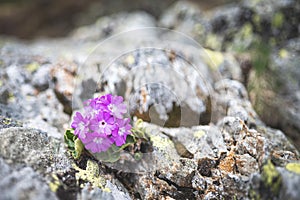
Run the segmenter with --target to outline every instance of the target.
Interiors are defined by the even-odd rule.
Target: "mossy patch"
[[[295,173],[300,174],[300,163],[289,163],[286,165],[286,169],[290,171]]]
[[[267,163],[267,164],[264,165],[262,171],[262,179],[265,186],[268,187],[276,196],[279,192],[279,190],[281,186],[282,180],[280,173],[277,170],[273,164],[269,159]]]

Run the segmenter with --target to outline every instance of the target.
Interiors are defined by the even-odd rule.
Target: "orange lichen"
[[[234,173],[234,169],[235,163],[234,154],[232,150],[222,161],[221,159],[219,166],[218,166],[220,170],[232,173],[233,171]]]

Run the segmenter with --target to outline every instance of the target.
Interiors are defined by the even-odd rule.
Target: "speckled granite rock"
[[[137,185],[134,185],[134,191],[138,191],[142,198],[158,198],[209,199],[214,198],[218,199],[234,197],[238,199],[247,199],[256,195],[262,198],[273,198],[278,199],[288,197],[295,199],[297,192],[293,189],[299,182],[300,175],[295,171],[293,175],[293,181],[287,182],[286,172],[282,171],[279,176],[283,178],[275,192],[272,188],[274,187],[273,182],[267,183],[266,181],[270,180],[268,166],[276,166],[276,169],[286,167],[292,163],[299,163],[299,153],[280,131],[267,128],[257,131],[246,126],[243,121],[238,118],[231,117],[227,117],[217,126],[197,126],[190,128],[162,128],[151,124],[143,123],[147,131],[151,130],[155,132],[155,141],[170,139],[172,143],[166,142],[160,142],[161,145],[155,147],[152,153],[154,159],[160,160],[159,167],[153,165],[153,171],[143,175],[136,174],[131,177]],[[268,190],[268,197],[264,194]],[[176,152],[170,153],[173,148]],[[293,190],[291,194],[286,191]]]
[[[0,106],[0,111],[1,115],[22,121],[23,126],[38,128],[57,138],[62,138],[62,134],[58,132],[66,129],[69,118],[63,111],[64,107],[58,101],[58,91],[52,89],[54,84],[50,77],[50,70],[55,66],[45,57],[36,55],[29,48],[13,43],[1,48],[0,55],[2,63],[2,67],[0,75],[2,83],[1,84],[1,88],[6,88],[5,94],[8,93],[8,98],[5,99]]]
[[[5,177],[0,180],[0,188],[4,193],[6,199],[19,199],[18,194],[30,199],[49,197],[55,199],[54,192],[58,199],[66,198],[89,199],[97,198],[114,199],[295,199],[299,196],[299,153],[286,137],[282,131],[266,126],[252,107],[246,89],[241,82],[247,83],[239,55],[229,51],[247,50],[257,39],[260,33],[266,32],[266,37],[276,37],[275,42],[282,46],[282,37],[277,38],[278,34],[286,35],[288,39],[295,37],[296,27],[292,12],[297,11],[298,7],[291,7],[291,1],[273,2],[274,6],[265,13],[261,11],[269,6],[263,2],[249,1],[222,7],[214,11],[210,18],[193,4],[178,2],[157,20],[145,12],[122,13],[100,18],[96,24],[80,28],[67,38],[38,40],[25,45],[20,41],[12,41],[1,46],[0,55],[0,104],[0,138],[1,142],[0,157],[0,175]],[[143,152],[138,161],[131,154],[122,152],[120,161],[114,164],[104,163],[86,155],[76,162],[64,154],[62,139],[63,131],[67,127],[73,110],[81,107],[82,101],[102,93],[111,93],[124,96],[129,108],[129,114],[137,116],[151,123],[142,123],[149,138],[149,151]],[[280,75],[281,85],[284,89],[278,92],[276,99],[281,100],[286,93],[293,94],[284,104],[275,104],[276,111],[283,114],[277,120],[273,111],[268,111],[273,120],[288,122],[289,127],[298,128],[298,73],[296,66],[299,49],[297,41],[289,40],[280,50],[274,48],[270,69]],[[93,187],[94,176],[87,177],[89,161],[94,163],[97,173],[97,177],[107,181],[103,186],[110,189],[111,193],[101,187]],[[148,28],[157,24],[179,31],[193,37],[196,41],[171,30]],[[275,98],[268,91],[255,96],[267,100]],[[29,189],[23,184],[30,179],[34,180]],[[289,26],[282,18],[291,20],[293,26]],[[109,38],[122,31],[128,31],[115,37]],[[104,40],[98,47],[94,49],[99,40]],[[274,18],[270,17],[272,12],[276,13]]]
[[[0,151],[0,156],[6,160],[6,162],[12,165],[25,164],[42,173],[48,173],[61,170],[62,171],[67,170],[71,166],[69,160],[64,153],[64,149],[59,140],[54,139],[47,136],[47,133],[35,129],[21,128],[13,128],[0,129],[0,136],[2,143],[2,147]]]
[[[128,191],[121,191],[124,190],[124,187],[119,187],[107,180],[106,187],[110,189],[110,192],[106,192],[101,190],[102,189],[97,188],[91,189],[87,184],[82,190],[79,199],[86,200],[100,199],[115,200],[121,199],[124,200],[129,200],[133,199],[129,196]]]
[[[41,178],[39,174],[35,172],[32,168],[28,167],[20,168],[22,169],[13,170],[4,162],[2,158],[0,158],[0,187],[1,195],[0,199],[3,200],[11,199],[12,200],[23,200],[30,199],[34,200],[45,199],[56,200],[57,198],[55,194],[51,191],[45,181]]]

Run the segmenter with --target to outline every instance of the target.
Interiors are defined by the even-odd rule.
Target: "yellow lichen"
[[[205,61],[212,70],[217,70],[220,65],[224,62],[224,57],[222,53],[217,51],[213,51],[208,49],[205,49],[205,53],[208,55],[205,57],[204,58]]]
[[[270,189],[273,193],[278,194],[281,184],[281,179],[282,181],[280,174],[276,169],[275,167],[269,159],[267,163],[263,166],[262,177],[263,181],[266,186],[270,188]]]
[[[134,64],[135,60],[135,59],[133,55],[128,55],[126,58],[126,62],[129,66],[130,65]]]
[[[11,124],[11,119],[9,118],[4,118],[2,121],[3,124],[7,125]]]
[[[154,147],[157,147],[159,149],[165,149],[170,145],[174,146],[173,142],[168,138],[164,138],[159,136],[153,135],[150,138],[150,139]]]
[[[199,130],[195,132],[194,131],[193,136],[196,138],[201,138],[204,134],[205,136],[205,132],[203,130]]]
[[[249,197],[250,195],[251,200],[260,200],[261,199],[260,194],[255,191],[256,190],[251,189],[249,192]]]
[[[290,171],[295,173],[300,174],[300,163],[289,163],[286,165],[286,169]]]
[[[221,44],[222,44],[220,40],[217,35],[213,34],[208,34],[206,38],[206,46],[213,49],[219,49],[221,48]]]
[[[90,160],[88,160],[86,170],[84,170],[78,167],[77,165],[73,164],[73,168],[78,171],[75,175],[77,181],[81,180],[86,181],[91,183],[92,187],[98,187],[102,189],[104,191],[110,192],[110,190],[109,188],[105,188],[104,185],[106,184],[106,180],[102,177],[100,176],[99,172],[99,168],[98,164],[94,161]]]
[[[259,15],[258,14],[254,14],[252,18],[253,21],[256,26],[259,26],[261,21],[261,19]]]
[[[52,175],[53,181],[52,180],[49,184],[49,189],[50,187],[51,191],[55,193],[58,189],[60,185],[60,182],[57,176],[56,175]]]
[[[39,67],[39,64],[35,62],[29,64],[25,67],[27,71],[32,72],[36,71]]]
[[[279,54],[280,58],[284,58],[283,59],[288,57],[289,55],[288,51],[285,49],[281,49],[279,52]]]
[[[8,99],[9,102],[14,102],[15,100],[15,95],[14,94],[10,92],[8,95],[9,96]]]
[[[272,25],[276,28],[281,28],[283,24],[284,20],[284,16],[281,12],[277,12],[273,17],[272,21]]]
[[[244,38],[249,38],[252,34],[253,33],[252,26],[250,23],[247,23],[242,27],[241,32],[241,36]]]
[[[203,34],[205,30],[203,26],[202,25],[198,23],[199,24],[195,24],[194,29],[195,33],[199,34],[199,35]]]

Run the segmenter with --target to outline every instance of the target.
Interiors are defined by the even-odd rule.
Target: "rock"
[[[241,81],[241,70],[239,65],[235,59],[231,54],[227,54],[222,52],[215,51],[211,51],[210,48],[217,50],[221,50],[221,48],[217,48],[216,45],[220,45],[222,43],[215,40],[217,40],[211,30],[211,25],[209,22],[209,17],[201,10],[199,6],[191,2],[185,1],[178,1],[167,10],[165,12],[161,17],[159,21],[159,26],[167,28],[177,31],[184,34],[188,37],[193,38],[199,47],[206,48],[203,55],[201,55],[203,60],[207,62],[207,65],[211,68],[214,73],[215,80],[220,80],[222,75],[222,78],[226,78],[233,79]],[[182,43],[185,43],[186,38],[176,38],[178,39],[183,39]],[[232,14],[231,10],[229,14]],[[168,35],[172,37],[172,34]]]
[[[138,191],[142,198],[186,198],[191,199],[227,198],[234,196],[239,199],[253,195],[249,189],[250,186],[257,183],[251,177],[257,174],[259,179],[266,175],[260,174],[260,170],[265,164],[270,159],[274,160],[272,153],[276,152],[281,148],[284,152],[282,156],[287,160],[281,159],[275,166],[282,167],[291,162],[297,162],[299,159],[299,153],[282,134],[283,133],[270,129],[260,132],[249,129],[239,118],[227,117],[233,119],[231,123],[220,124],[218,127],[204,126],[197,126],[190,128],[163,128],[146,123],[142,123],[147,133],[150,133],[154,148],[152,154],[154,160],[160,160],[160,164],[152,163],[152,170],[145,174],[134,174],[131,178],[134,183],[138,182],[138,185],[133,185],[133,190]],[[271,191],[273,197],[277,195],[276,191]],[[164,137],[169,139],[165,142],[162,142]],[[287,186],[281,185],[279,190]],[[193,156],[186,157],[189,153]],[[257,188],[265,187],[261,185]]]
[[[282,128],[287,127],[298,133],[298,113],[299,95],[298,72],[296,65],[300,47],[297,37],[297,20],[293,15],[299,9],[293,0],[279,2],[267,1],[270,5],[264,2],[247,1],[220,7],[208,15],[192,3],[178,2],[171,7],[157,20],[152,16],[143,12],[121,13],[99,19],[97,23],[78,29],[67,38],[38,40],[30,44],[22,45],[20,41],[14,41],[0,48],[1,103],[0,108],[0,138],[2,146],[0,150],[0,189],[6,192],[4,197],[15,199],[18,193],[32,195],[42,198],[47,194],[51,199],[54,191],[58,198],[97,199],[244,199],[259,198],[266,199],[296,199],[299,195],[297,188],[299,184],[299,153],[282,131],[265,126],[270,123],[262,117],[269,113],[268,118],[273,120],[275,125],[282,124]],[[75,109],[81,109],[83,101],[105,93],[110,93],[123,96],[129,110],[128,114],[143,119],[142,127],[149,139],[138,144],[133,148],[127,147],[121,154],[121,159],[114,163],[104,163],[86,153],[78,160],[71,160],[64,154],[62,134],[69,125],[70,116]],[[268,57],[270,52],[271,58],[267,69],[254,66],[256,59]],[[259,83],[249,95],[244,85],[248,80],[252,83]],[[22,185],[32,179],[30,193]],[[270,46],[262,46],[259,42],[271,40]],[[160,28],[154,28],[158,24],[176,31]],[[268,83],[279,88],[263,88]],[[16,187],[11,187],[12,180],[17,180]],[[254,110],[249,99],[253,101],[258,114]],[[260,105],[260,98],[266,101],[266,105]],[[181,35],[176,30],[188,35],[194,39]],[[6,188],[14,188],[14,195]],[[99,39],[104,41],[95,48]],[[292,28],[285,19],[291,20]],[[283,43],[284,36],[289,42]],[[257,79],[259,73],[266,71]],[[141,151],[136,154],[135,147]]]
[[[248,98],[247,92],[244,86],[240,82],[233,80],[225,79],[215,83],[215,90],[216,92],[214,98],[216,103],[214,104],[212,109],[213,113],[212,115],[213,117],[212,121],[221,123],[223,123],[219,121],[225,120],[231,118],[222,118],[226,116],[237,117],[244,121],[248,125],[252,128],[253,126],[262,125],[263,123],[252,107],[252,106]]]
[[[50,74],[49,73],[50,61],[44,57],[35,55],[33,52],[26,47],[12,43],[13,44],[8,44],[1,49],[0,57],[3,61],[3,67],[0,74],[4,79],[1,89],[3,93],[3,102],[5,105],[0,105],[0,114],[6,117],[21,121],[24,126],[34,127],[39,128],[44,131],[48,131],[50,135],[60,138],[63,136],[57,132],[64,130],[68,122],[69,118],[66,114],[63,113],[63,107],[57,99],[55,94],[52,89],[47,89],[50,85],[49,78]]]
[[[9,90],[8,86],[7,86],[2,82],[8,78],[4,77],[7,76],[1,71],[0,70],[0,75],[1,79],[0,84],[0,103],[3,104],[7,104],[9,97]]]
[[[0,130],[5,128],[14,127],[21,127],[24,125],[21,122],[7,117],[0,115]]]
[[[52,138],[47,136],[47,133],[38,130],[25,128],[8,128],[0,130],[0,136],[2,143],[2,147],[0,151],[0,156],[9,164],[15,165],[20,164],[26,164],[26,166],[29,166],[43,174],[59,171],[64,171],[70,169],[70,162],[64,153],[63,148],[58,140]]]
[[[210,25],[206,19],[205,15],[203,13],[200,9],[199,6],[194,3],[186,1],[177,1],[165,11],[159,20],[159,26],[167,28],[178,31],[185,34],[190,37],[194,38],[198,43],[202,44],[206,36],[206,35],[210,28]]]
[[[284,40],[294,38],[299,35],[299,30],[297,28],[299,21],[296,16],[300,11],[298,2],[294,1],[285,1],[277,2],[271,1],[259,2],[252,0],[254,1],[245,1],[238,3],[226,5],[213,10],[213,15],[209,21],[211,25],[211,31],[207,34],[206,45],[211,48],[217,50],[233,50],[239,52],[248,51],[251,47],[254,44],[258,41],[263,41],[267,44],[269,39],[278,44],[281,44]],[[291,24],[286,22],[291,21]]]
[[[33,74],[32,81],[32,85],[40,91],[43,91],[49,88],[50,82],[50,65],[43,65]]]
[[[108,187],[110,191],[109,192],[101,190],[100,188],[95,188],[91,190],[88,183],[82,190],[81,193],[81,198],[79,199],[86,200],[98,199],[117,200],[122,199],[127,200],[131,200],[131,198],[129,195],[127,190],[122,186],[122,188],[120,188],[115,185],[109,181],[107,181],[106,186],[107,189]],[[126,191],[121,191],[124,190]]]
[[[48,186],[38,173],[36,173],[33,169],[29,167],[25,167],[17,170],[13,170],[4,162],[2,158],[0,158],[0,175],[1,179],[0,181],[1,199],[30,199],[34,200],[43,199],[50,199],[56,200],[57,198],[55,194],[50,190]]]
[[[55,93],[58,99],[64,106],[64,112],[70,114],[72,113],[72,95],[74,87],[74,81],[75,81],[74,77],[76,74],[77,67],[75,63],[69,62],[61,62],[63,63],[59,63],[53,67],[52,66],[51,73],[51,77],[55,85]]]
[[[92,94],[96,91],[121,95],[129,102],[129,114],[138,116],[146,121],[157,120],[152,122],[155,123],[170,126],[177,126],[182,125],[187,126],[196,125],[200,123],[207,124],[210,120],[209,103],[209,97],[211,78],[209,70],[197,56],[192,53],[188,58],[188,47],[186,52],[171,50],[164,50],[156,49],[160,46],[165,46],[164,49],[168,47],[158,43],[153,43],[151,48],[146,48],[138,49],[128,54],[122,56],[107,68],[98,70],[92,65],[87,66],[81,74],[85,74],[84,79],[79,81],[76,89],[79,94],[76,95],[91,98]],[[88,86],[96,86],[100,76],[102,77],[98,87],[93,89]],[[178,111],[184,117],[171,119],[173,116],[177,116]],[[194,66],[189,64],[189,60],[192,60],[198,65]],[[97,50],[93,54],[97,55]]]
[[[299,173],[293,172],[286,169],[288,168],[279,167],[275,167],[271,161],[268,161],[263,167],[262,174],[260,175],[257,174],[252,177],[251,186],[252,190],[251,194],[252,198],[259,198],[266,199],[270,198],[275,199],[286,199],[284,198],[293,199],[298,199],[299,192],[296,188],[299,183],[300,179]]]
[[[289,171],[289,170],[282,168],[278,168],[278,170],[281,175],[282,179],[282,183],[283,187],[281,189],[279,196],[280,199],[295,199],[295,200],[299,197],[300,193],[297,187],[299,185],[300,181],[300,176],[298,171],[298,173]],[[299,162],[298,165],[299,167]]]
[[[255,109],[264,121],[270,126],[282,129],[292,140],[298,148],[300,144],[299,138],[300,130],[299,121],[300,117],[298,113],[300,108],[299,87],[300,73],[298,65],[299,59],[299,49],[296,48],[300,40],[291,40],[286,46],[279,50],[274,50],[270,56],[270,64],[262,72],[253,70],[250,75],[249,84],[249,93]]]
[[[122,13],[116,14],[106,17],[99,18],[96,23],[88,26],[82,27],[78,29],[72,33],[72,39],[82,41],[96,41],[98,42],[112,35],[120,33],[126,31],[133,30],[139,28],[155,27],[155,19],[150,15],[144,12],[133,12],[131,13]]]
[[[244,175],[248,176],[258,171],[258,165],[255,158],[248,154],[243,154],[245,155],[239,155],[235,156],[236,163],[237,169],[242,175]],[[250,168],[250,172],[249,170]]]

